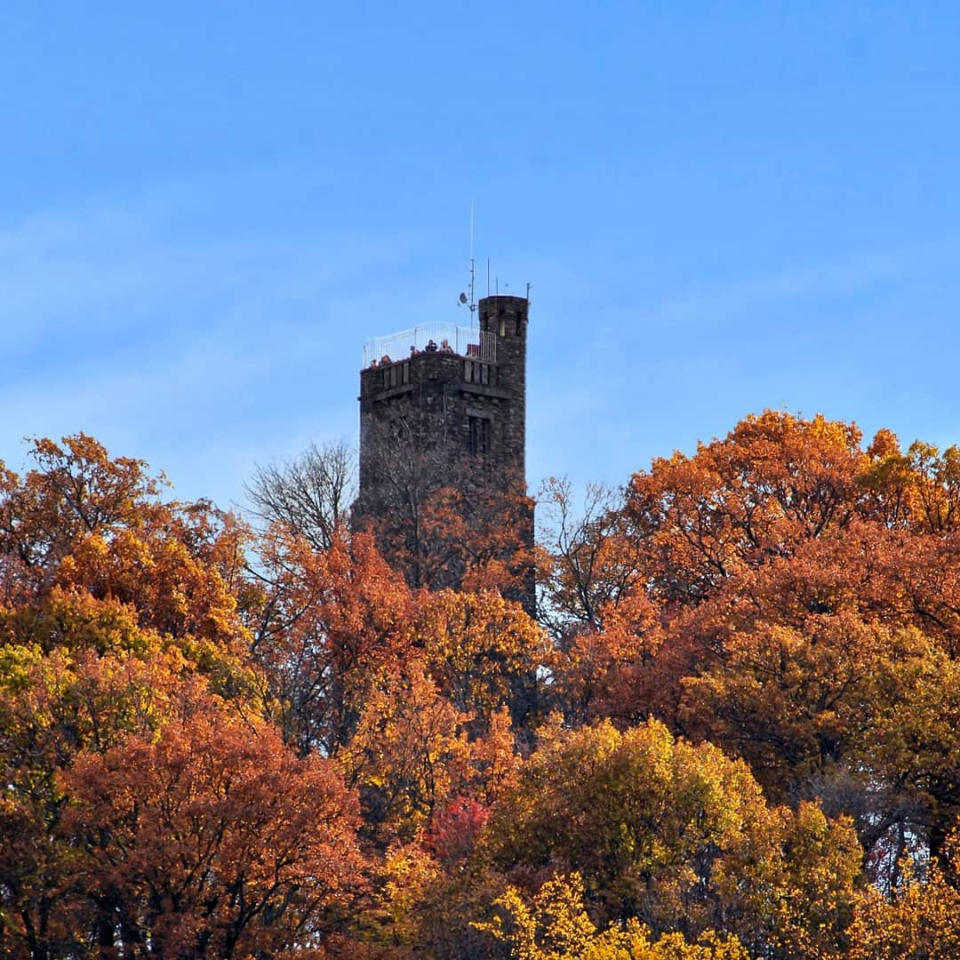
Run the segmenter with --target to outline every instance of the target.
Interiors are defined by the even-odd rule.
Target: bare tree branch
[[[356,492],[356,460],[354,451],[342,442],[320,446],[312,444],[299,456],[284,464],[257,465],[250,481],[243,486],[251,507],[252,516],[267,525],[276,523],[303,537],[317,550],[328,549],[336,531],[345,528],[349,520],[349,511]]]

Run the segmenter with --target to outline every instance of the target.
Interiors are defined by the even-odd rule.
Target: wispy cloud
[[[671,298],[654,307],[648,317],[663,322],[684,322],[713,323],[768,304],[819,295],[849,292],[897,275],[903,271],[906,252],[859,255],[843,262],[809,265],[794,270],[740,282],[702,293]]]
[[[325,432],[324,420],[343,419],[331,411],[331,392],[352,415],[362,329],[349,313],[359,308],[357,290],[370,275],[388,275],[405,256],[404,241],[318,234],[312,239],[284,235],[239,239],[234,236],[171,235],[158,197],[148,194],[119,208],[106,204],[54,215],[40,215],[0,231],[0,449],[0,457],[18,463],[21,435],[58,435],[80,429],[124,442],[135,436],[138,454],[157,461],[156,450],[233,446],[263,460],[272,455],[263,438],[283,447],[284,430],[302,434],[304,420],[312,421],[314,437]],[[214,483],[230,497],[242,477]],[[175,475],[177,462],[158,464]]]

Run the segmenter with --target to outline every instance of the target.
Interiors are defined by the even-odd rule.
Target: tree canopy
[[[916,442],[906,449],[885,429],[866,444],[855,424],[769,411],[744,419],[726,436],[655,461],[617,489],[590,486],[582,497],[561,477],[539,492],[538,618],[522,609],[532,559],[515,554],[518,524],[529,521],[529,502],[493,503],[453,483],[351,530],[349,452],[320,448],[252,477],[250,520],[207,503],[171,500],[164,478],[139,460],[113,456],[89,435],[29,442],[29,470],[0,469],[0,954],[14,958],[452,958],[550,960],[750,960],[954,956],[960,949],[960,452]],[[396,474],[414,484],[418,464]]]

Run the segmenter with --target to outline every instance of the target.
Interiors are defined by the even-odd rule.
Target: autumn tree
[[[632,537],[641,548],[650,587],[664,601],[683,604],[699,603],[729,579],[774,560],[791,556],[803,543],[823,537],[839,538],[856,519],[915,534],[945,534],[956,528],[958,492],[960,488],[960,452],[952,447],[944,451],[916,442],[903,456],[896,436],[881,429],[865,451],[861,446],[861,433],[855,424],[828,420],[819,414],[809,420],[775,410],[743,419],[725,438],[698,445],[695,455],[655,459],[649,471],[636,472],[630,484],[625,511]]]
[[[226,657],[238,661],[245,657],[248,641],[239,613],[252,600],[244,574],[246,530],[233,516],[218,511],[205,501],[193,503],[163,502],[158,496],[162,479],[150,475],[143,461],[110,457],[102,445],[80,433],[57,444],[48,440],[33,441],[32,455],[37,467],[20,477],[6,470],[0,498],[0,597],[7,605],[42,607],[56,589],[85,595],[96,601],[128,605],[135,613],[138,625],[176,639],[194,659],[213,665]]]
[[[565,715],[573,722],[606,715],[627,726],[657,715],[676,731],[714,741],[747,760],[771,799],[787,803],[820,796],[832,811],[853,816],[872,872],[882,860],[889,881],[895,880],[898,849],[918,830],[938,850],[956,809],[954,780],[933,750],[912,751],[883,719],[894,710],[929,748],[938,734],[935,686],[919,678],[942,674],[959,649],[955,453],[915,443],[904,454],[892,433],[881,430],[864,451],[855,425],[769,412],[745,419],[725,438],[700,445],[694,455],[655,460],[649,471],[635,474],[623,509],[606,515],[603,526],[578,526],[579,554],[591,561],[624,537],[630,546],[615,553],[632,561],[632,584],[596,616],[568,615],[568,637],[560,633],[552,668]],[[555,564],[572,562],[555,549]]]
[[[71,650],[69,643],[46,654],[37,644],[6,643],[0,649],[0,773],[6,786],[0,804],[3,841],[0,845],[0,914],[3,918],[3,948],[10,956],[53,957],[80,951],[92,925],[89,913],[77,900],[64,896],[76,847],[61,823],[67,798],[60,777],[81,751],[102,752],[118,746],[127,735],[152,737],[165,723],[190,717],[209,699],[207,682],[175,648],[165,648],[160,636],[143,633],[122,618],[109,624],[122,638],[115,651],[100,653],[92,646]],[[92,633],[90,620],[79,620],[80,632],[85,639]]]
[[[742,421],[726,438],[700,445],[694,455],[655,460],[649,471],[635,473],[622,504],[596,490],[580,513],[574,510],[569,486],[555,483],[548,492],[546,514],[553,514],[548,546],[548,608],[563,613],[552,629],[558,640],[557,676],[574,697],[564,708],[573,719],[569,705],[581,702],[579,716],[612,714],[630,723],[654,713],[677,725],[683,677],[696,671],[711,651],[703,649],[698,638],[673,626],[682,611],[694,608],[729,585],[732,593],[745,575],[780,558],[790,557],[805,544],[847,529],[866,494],[858,479],[871,460],[859,448],[860,434],[854,426],[815,418],[808,420],[770,411]]]
[[[951,612],[956,598],[955,565],[945,558],[952,552],[953,533],[935,538],[858,520],[839,533],[800,544],[790,557],[781,557],[732,579],[701,605],[671,621],[665,646],[690,650],[681,687],[678,721],[688,733],[707,738],[747,760],[770,797],[780,801],[820,797],[832,811],[854,817],[868,864],[896,872],[897,852],[911,833],[922,831],[936,849],[957,809],[955,790],[946,766],[937,761],[938,774],[920,772],[922,756],[933,762],[933,755],[917,748],[947,734],[939,719],[951,715],[949,678],[956,634]],[[896,729],[914,729],[917,740],[909,747]]]
[[[565,733],[555,729],[519,771],[516,787],[495,805],[477,854],[504,875],[533,888],[558,872],[577,871],[582,875],[591,919],[601,925],[637,917],[657,936],[675,931],[694,941],[703,931],[738,935],[746,946],[770,957],[812,957],[840,945],[851,914],[860,856],[855,836],[845,824],[830,821],[812,804],[795,810],[769,807],[744,763],[730,760],[709,743],[695,746],[673,738],[661,724],[651,722],[619,734],[609,723]]]
[[[956,528],[960,518],[960,450],[955,445],[941,451],[937,447],[918,440],[911,444],[906,453],[902,453],[896,436],[888,431],[880,431],[868,450],[871,460],[869,467],[861,476],[861,484],[872,496],[876,515],[891,527],[900,527],[916,533],[941,534]]]
[[[905,829],[912,835],[920,838],[943,871],[950,871],[951,880],[956,883],[957,842],[949,843],[949,836],[960,816],[960,699],[960,662],[934,647],[903,667],[893,695],[878,705],[875,723],[864,737],[858,752],[880,783],[893,787],[912,815],[903,819]],[[901,839],[893,851],[894,856],[910,852]]]
[[[691,458],[679,453],[655,460],[649,471],[635,474],[630,485],[626,510],[633,536],[646,544],[650,567],[647,572],[656,595],[666,601],[691,604],[704,599],[723,582],[746,568],[789,553],[800,542],[843,527],[855,516],[860,493],[857,479],[867,460],[860,448],[861,433],[855,426],[817,416],[808,421],[785,413],[769,411],[745,419],[724,439],[701,445]]]
[[[241,608],[249,599],[243,573],[245,532],[239,523],[205,503],[185,504],[160,500],[161,478],[151,476],[144,462],[111,456],[93,439],[81,434],[58,443],[42,439],[31,444],[35,467],[21,477],[4,470],[0,504],[0,762],[4,784],[3,821],[5,841],[0,859],[0,906],[10,953],[43,957],[81,951],[89,927],[62,898],[73,846],[61,833],[65,796],[59,777],[81,750],[108,751],[127,734],[149,735],[213,691],[254,713],[252,672]]]
[[[946,858],[943,867],[935,861],[927,864],[927,876],[921,877],[917,868],[913,868],[888,899],[875,889],[865,889],[858,903],[855,918],[850,930],[849,960],[926,960],[930,958],[946,958],[960,955],[960,891],[957,887],[958,834],[954,833],[946,845]]]
[[[550,658],[550,646],[544,633],[517,603],[506,600],[497,592],[463,593],[444,590],[419,595],[412,626],[415,642],[422,651],[428,669],[443,695],[460,710],[471,714],[478,720],[478,729],[485,729],[490,717],[502,706],[508,707],[517,727],[533,722],[541,705],[543,683],[537,673]]]
[[[129,458],[110,458],[104,446],[85,434],[64,438],[61,445],[46,439],[32,440],[30,454],[36,466],[22,478],[2,465],[0,496],[0,587],[7,602],[49,588],[61,561],[87,536],[101,530],[139,526],[151,511],[163,479],[148,475],[145,462]]]
[[[68,800],[60,830],[79,848],[68,877],[72,893],[94,904],[97,942],[103,955],[155,957],[243,957],[298,945],[314,945],[345,921],[361,884],[361,859],[356,844],[357,801],[345,788],[331,762],[315,756],[299,759],[292,754],[268,725],[208,709],[184,721],[164,724],[157,739],[130,737],[104,753],[81,752],[60,778]]]
[[[623,924],[614,924],[599,932],[585,909],[583,880],[578,873],[558,876],[547,881],[529,901],[518,888],[510,887],[493,903],[497,911],[492,921],[476,923],[477,928],[488,932],[510,948],[510,956],[525,960],[563,960],[572,956],[584,960],[751,960],[736,937],[718,937],[712,931],[704,932],[695,943],[689,943],[678,933],[666,934],[655,940],[651,939],[649,929],[634,918]]]
[[[314,749],[331,756],[350,739],[355,729],[366,692],[378,672],[401,659],[412,642],[409,629],[412,595],[400,576],[388,567],[369,536],[336,537],[327,550],[315,551],[306,540],[275,527],[261,539],[256,575],[264,598],[259,620],[253,626],[252,656],[262,670],[263,694],[269,715],[280,726],[285,740],[303,754]]]
[[[372,683],[354,735],[336,756],[349,781],[359,788],[364,804],[365,819],[372,835],[384,846],[395,838],[410,842],[425,829],[435,808],[446,801],[467,777],[470,755],[465,716],[440,694],[417,657],[387,669]]]
[[[360,790],[367,832],[382,848],[399,839],[406,843],[431,833],[428,844],[438,849],[472,844],[456,830],[472,832],[470,817],[460,817],[478,803],[484,809],[508,787],[516,767],[515,734],[507,708],[491,712],[478,722],[474,713],[458,709],[430,674],[430,664],[414,651],[403,661],[385,667],[371,679],[352,738],[337,752],[337,760],[349,783]]]
[[[663,613],[641,590],[627,594],[613,607],[601,609],[603,627],[582,626],[567,630],[555,643],[549,659],[551,705],[563,713],[569,723],[577,725],[603,717],[613,717],[630,724],[652,717],[674,717],[678,677],[689,663],[680,644],[672,636],[670,645],[664,643],[666,633]]]

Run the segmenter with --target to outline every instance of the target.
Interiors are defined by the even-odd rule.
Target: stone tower
[[[416,502],[438,488],[485,489],[503,500],[525,496],[525,367],[529,300],[523,297],[497,295],[478,301],[478,326],[464,327],[443,323],[428,324],[367,342],[360,380],[360,462],[359,495],[354,510],[355,521],[397,519],[407,509],[415,523]],[[520,522],[522,539],[532,547],[533,533],[532,510]],[[532,578],[527,574],[528,585],[520,599],[532,610]],[[458,585],[457,570],[451,570],[448,585]],[[380,543],[390,560],[390,544]]]

